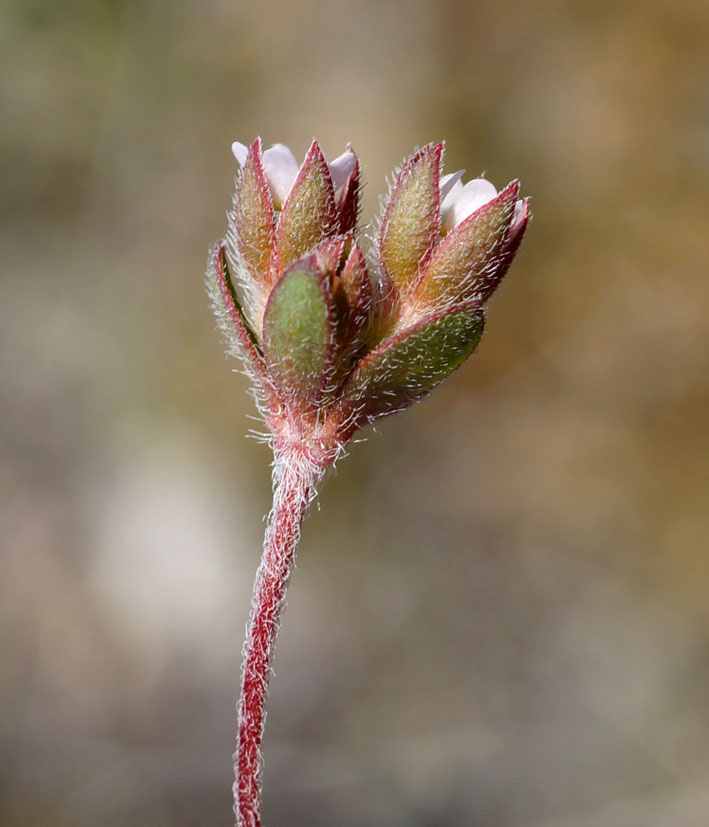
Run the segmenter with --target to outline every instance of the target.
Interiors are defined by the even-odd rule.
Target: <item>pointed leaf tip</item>
[[[368,314],[372,304],[373,294],[372,286],[365,259],[357,243],[353,244],[346,261],[341,276],[341,281],[350,305],[354,308],[358,308],[358,312],[364,309]]]
[[[275,228],[273,204],[263,168],[260,138],[256,139],[249,148],[241,168],[234,197],[234,205],[230,217],[229,234],[227,240],[227,254],[230,266],[234,272],[238,272],[238,260],[244,261],[248,275],[260,289],[268,289],[272,283],[270,266],[275,237]]]
[[[345,352],[350,355],[359,349],[366,337],[374,309],[374,294],[373,287],[364,257],[357,244],[353,244],[341,273],[338,294],[341,293],[341,301],[340,326]]]
[[[313,249],[320,242],[331,234],[336,226],[336,208],[333,186],[328,166],[317,141],[313,141],[285,203],[277,226],[277,242],[279,267],[282,271]]]
[[[354,232],[356,228],[359,217],[360,205],[360,169],[359,162],[355,154],[355,165],[344,184],[339,199],[337,209],[339,217],[339,229],[340,233]]]
[[[466,218],[445,236],[436,249],[416,291],[416,302],[438,306],[479,296],[483,285],[493,276],[498,265],[503,240],[513,217],[515,204],[519,190],[519,181],[513,181],[497,195]]]
[[[393,186],[384,214],[378,240],[380,259],[386,273],[394,284],[404,291],[416,278],[420,267],[425,266],[437,239],[440,207],[440,171],[444,145],[440,143],[426,146],[417,152],[404,163]]]
[[[487,301],[496,290],[507,273],[520,246],[527,226],[531,217],[528,199],[523,199],[515,208],[515,213],[501,246],[495,272],[485,282],[480,291],[480,297],[483,302]]]

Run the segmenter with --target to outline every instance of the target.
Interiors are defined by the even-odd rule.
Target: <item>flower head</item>
[[[441,177],[444,144],[428,144],[408,159],[399,170],[384,207],[377,237],[368,264],[356,238],[360,193],[359,161],[351,147],[329,164],[315,140],[300,167],[289,149],[280,143],[264,151],[258,139],[249,147],[236,142],[231,146],[240,167],[227,236],[210,254],[207,278],[215,309],[234,351],[240,355],[254,379],[268,424],[277,444],[298,442],[315,462],[328,465],[359,427],[419,400],[463,362],[476,347],[483,329],[485,303],[502,280],[519,246],[529,219],[528,201],[519,199],[519,182],[513,181],[499,192],[484,177],[462,183],[463,170]]]

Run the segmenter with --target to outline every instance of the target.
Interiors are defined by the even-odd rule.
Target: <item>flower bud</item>
[[[426,145],[405,162],[397,173],[384,209],[369,266],[356,240],[360,198],[360,166],[350,147],[329,165],[315,140],[300,167],[289,149],[279,143],[264,152],[259,139],[249,147],[236,142],[232,148],[240,167],[227,236],[209,255],[207,284],[220,325],[254,381],[266,420],[276,440],[297,440],[317,462],[328,465],[359,427],[418,401],[463,363],[476,347],[484,326],[483,304],[497,288],[518,249],[530,216],[528,202],[518,200],[519,184],[516,180],[499,192],[482,177],[463,184],[463,170],[441,177],[444,143]]]
[[[406,291],[416,280],[421,267],[426,263],[434,247],[439,228],[440,172],[443,144],[426,146],[404,163],[393,187],[383,215],[378,240],[379,260],[384,272],[399,291]]]
[[[226,255],[236,292],[252,329],[260,331],[268,294],[285,269],[328,237],[355,229],[359,207],[359,169],[355,153],[350,148],[328,165],[317,142],[313,142],[300,168],[289,149],[280,143],[263,152],[261,142],[258,138],[250,147],[234,141],[232,150],[240,166],[226,241]]]

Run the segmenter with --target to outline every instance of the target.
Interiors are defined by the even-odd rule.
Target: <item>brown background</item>
[[[536,212],[524,249],[492,307],[486,338],[474,358],[425,404],[380,426],[329,478],[307,524],[278,651],[266,739],[266,827],[702,827],[709,822],[709,430],[708,312],[709,120],[706,4],[700,0],[633,2],[406,0],[313,2],[5,0],[0,13],[2,191],[0,557],[0,824],[9,827],[173,827],[231,825],[229,784],[239,652],[269,493],[268,451],[244,433],[256,425],[243,378],[231,373],[209,313],[201,281],[207,246],[223,233],[235,168],[230,141],[284,141],[301,157],[314,134],[332,158],[352,140],[367,175],[365,219],[373,217],[386,175],[417,144],[447,138],[449,170],[484,171],[499,186],[519,176]]]

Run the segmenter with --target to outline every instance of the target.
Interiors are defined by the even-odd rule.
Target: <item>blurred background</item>
[[[268,827],[701,827],[709,823],[709,282],[707,278],[709,195],[708,6],[700,0],[629,2],[558,0],[368,0],[320,2],[209,0],[5,0],[0,10],[1,220],[0,342],[2,434],[0,461],[0,823],[5,827],[179,827],[232,824],[230,787],[240,649],[270,495],[269,450],[244,435],[256,425],[245,381],[225,358],[202,287],[207,246],[223,234],[235,170],[230,141],[286,142],[301,157],[315,134],[331,159],[350,141],[361,155],[366,181],[364,221],[372,219],[388,173],[418,144],[447,139],[447,169],[486,174],[498,187],[519,176],[536,212],[524,246],[492,308],[485,340],[472,360],[424,404],[383,424],[329,476],[306,525],[276,660],[267,725],[264,818]]]

